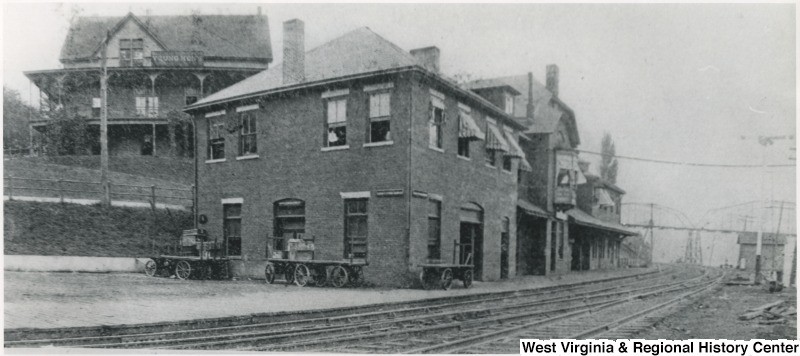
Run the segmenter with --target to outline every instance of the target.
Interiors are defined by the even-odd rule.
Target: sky
[[[560,69],[560,98],[575,111],[581,140],[580,150],[599,152],[603,133],[610,132],[620,156],[688,163],[751,165],[768,164],[793,166],[795,140],[781,140],[769,146],[760,146],[756,137],[796,134],[796,9],[794,4],[407,4],[393,5],[359,4],[217,4],[211,3],[151,4],[105,3],[93,4],[5,3],[3,7],[3,83],[27,96],[30,86],[22,71],[59,68],[59,52],[72,16],[143,14],[149,9],[152,15],[191,14],[193,10],[205,14],[255,14],[259,5],[269,18],[275,63],[282,61],[282,22],[297,17],[305,22],[307,50],[364,25],[406,50],[434,45],[441,49],[441,70],[448,75],[467,73],[475,79],[531,73],[543,83],[546,64],[557,64]],[[796,190],[796,167],[756,168],[711,168],[620,159],[618,183],[627,192],[624,203],[656,203],[682,212],[702,227],[707,210],[767,198],[795,202]],[[581,156],[597,168],[597,157],[583,152]],[[794,216],[793,204],[784,209]]]

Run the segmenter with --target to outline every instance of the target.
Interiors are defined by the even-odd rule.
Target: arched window
[[[304,239],[305,235],[305,205],[304,201],[297,199],[284,199],[274,203],[274,235],[272,248],[274,253],[280,251],[286,251],[288,239]]]

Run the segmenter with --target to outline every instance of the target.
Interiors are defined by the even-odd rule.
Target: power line
[[[578,152],[602,156],[611,156],[620,159],[624,159],[645,162],[667,164],[684,166],[703,167],[732,168],[760,168],[765,167],[769,168],[780,167],[797,167],[793,164],[781,164],[761,165],[755,164],[751,165],[745,164],[721,164],[707,163],[685,162],[661,160],[636,157],[615,155],[583,150],[574,149]]]

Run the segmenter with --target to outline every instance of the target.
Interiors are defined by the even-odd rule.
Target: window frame
[[[369,253],[369,198],[343,198],[344,216],[344,241],[343,257],[346,259],[360,259],[367,260]],[[363,220],[365,236],[357,236],[352,234],[351,227],[351,219],[356,220]],[[356,256],[353,252],[351,248],[357,244],[351,242],[354,239],[363,239],[363,256]],[[349,208],[351,204],[357,204],[363,202],[364,212],[351,212]]]
[[[225,114],[206,118],[207,120],[206,126],[207,130],[207,162],[224,161],[225,159]],[[220,154],[220,157],[215,156],[215,152]],[[212,134],[216,134],[216,137],[212,138]],[[219,149],[215,150],[216,146]]]
[[[258,152],[257,143],[258,139],[257,132],[257,110],[248,110],[246,111],[238,112],[237,114],[240,127],[238,131],[238,157],[258,156]],[[245,151],[247,147],[249,150]]]
[[[392,90],[381,90],[368,93],[368,125],[367,143],[388,143],[393,142],[391,134],[392,98]],[[376,140],[373,136],[373,125],[378,123],[386,123],[389,125],[384,140]],[[373,112],[373,100],[378,100],[377,107],[377,113]],[[386,100],[385,106],[386,112],[383,112],[384,107],[381,98],[385,98]]]
[[[223,235],[225,247],[225,255],[229,257],[231,256],[238,257],[242,257],[242,248],[241,244],[242,240],[243,203],[223,203]],[[238,221],[238,236],[229,235],[229,224],[233,221]],[[234,241],[238,242],[238,254],[231,253],[231,237],[235,237]],[[239,210],[238,216],[230,216],[228,208],[238,206]]]
[[[121,38],[119,41],[119,48],[120,52],[119,59],[119,63],[120,67],[140,67],[144,66],[144,42],[143,38]]]
[[[348,96],[344,95],[335,96],[324,98],[325,111],[324,124],[324,148],[337,148],[341,147],[344,148],[348,147],[347,120]],[[337,115],[340,111],[337,103],[341,103],[344,107],[343,109],[344,117],[341,121],[331,122],[331,103],[336,107],[335,113],[336,111]],[[331,145],[330,138],[332,133],[337,135],[337,142],[341,139],[337,133],[337,128],[343,128],[344,136],[344,143]]]
[[[441,260],[441,248],[442,244],[441,242],[442,210],[442,201],[434,199],[429,199],[427,212],[428,222],[427,256],[428,260]],[[435,214],[432,214],[432,209],[435,209]],[[430,229],[435,226],[435,230]],[[434,231],[436,236],[433,236]]]
[[[444,152],[444,127],[446,119],[446,106],[443,97],[435,96],[431,96],[430,109],[428,124],[428,135],[429,133],[428,147],[437,151]],[[441,113],[437,123],[437,111]]]

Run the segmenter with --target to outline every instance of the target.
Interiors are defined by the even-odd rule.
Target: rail
[[[102,200],[103,194],[102,184],[100,182],[60,179],[25,178],[21,177],[4,176],[4,195],[8,196],[8,200],[45,198],[56,199],[62,203],[75,200]],[[193,209],[194,195],[193,186],[187,188],[153,185],[141,185],[114,183],[109,182],[109,188],[110,196],[112,201],[136,202],[147,203],[154,209],[160,205],[167,206],[181,206]]]

